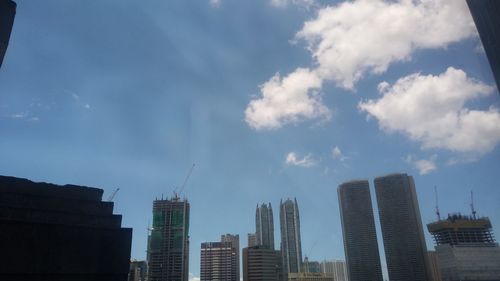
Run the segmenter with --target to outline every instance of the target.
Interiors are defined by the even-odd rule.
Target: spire
[[[434,186],[435,196],[435,200],[436,206],[435,204],[436,214],[439,222],[441,219],[439,209],[439,204],[438,197],[437,188],[438,187]]]

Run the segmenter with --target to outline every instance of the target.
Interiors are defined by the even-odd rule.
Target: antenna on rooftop
[[[438,203],[439,205],[438,197],[437,188],[438,187],[434,186],[435,196],[435,202],[436,206],[435,204],[436,214],[439,222],[441,220],[439,208],[439,207]]]
[[[474,201],[473,192],[471,189],[471,199],[470,208],[471,206],[472,215],[473,219],[476,219],[476,212],[474,206]]]

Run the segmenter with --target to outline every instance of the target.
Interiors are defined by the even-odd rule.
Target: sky
[[[17,14],[8,50],[0,72],[0,174],[60,184],[68,183],[103,188],[105,200],[116,188],[120,188],[114,199],[115,213],[123,215],[122,226],[133,228],[132,259],[145,259],[147,228],[152,218],[152,201],[156,198],[171,196],[174,189],[182,184],[192,164],[197,164],[182,193],[191,203],[190,240],[190,272],[194,281],[199,275],[200,242],[217,241],[223,233],[239,234],[242,247],[246,246],[246,234],[255,231],[255,208],[258,203],[270,202],[274,208],[275,240],[279,246],[279,203],[281,199],[297,198],[300,212],[303,255],[315,260],[344,258],[340,218],[336,188],[343,182],[355,179],[369,179],[374,203],[373,178],[395,172],[409,173],[415,180],[423,224],[436,220],[434,186],[438,191],[441,214],[457,212],[470,213],[470,193],[473,189],[475,207],[479,215],[490,216],[494,232],[500,232],[500,179],[497,174],[500,167],[500,97],[471,17],[463,0],[356,0],[352,1],[280,0],[237,1],[233,0],[180,0],[36,1],[18,0]],[[378,216],[375,212],[382,263],[385,267]],[[426,229],[427,248],[433,249],[433,241]]]

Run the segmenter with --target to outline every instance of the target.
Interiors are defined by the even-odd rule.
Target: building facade
[[[237,267],[238,262],[237,257],[237,252],[232,242],[206,242],[201,244],[201,249],[200,278],[201,281],[239,281],[238,276],[239,271]]]
[[[386,176],[375,178],[375,187],[384,246],[389,277],[390,280],[407,281],[425,281],[429,280],[429,271],[427,259],[427,251],[416,192],[414,181],[412,177],[405,174],[392,174]]]
[[[289,273],[288,276],[288,281],[336,281],[333,276],[332,274],[324,273],[315,273],[301,272],[299,273]]]
[[[321,271],[323,273],[329,273],[333,275],[335,281],[348,281],[347,274],[347,270],[345,261],[341,260],[335,260],[329,261],[323,260],[320,265]]]
[[[239,235],[225,234],[221,236],[221,242],[229,242],[232,244],[233,250],[236,256],[236,261],[234,265],[231,266],[233,266],[235,271],[236,271],[236,280],[240,281],[240,248]]]
[[[281,201],[280,204],[280,219],[281,241],[281,250],[283,262],[283,270],[285,274],[293,272],[300,272],[302,265],[302,252],[301,247],[300,224],[300,220],[298,206],[296,199],[293,201],[288,198],[285,202]]]
[[[268,205],[264,203],[260,206],[257,206],[256,211],[256,233],[257,245],[259,245],[273,249],[275,248],[274,241],[274,232],[273,213],[272,208],[270,202]]]
[[[428,251],[427,254],[429,264],[430,274],[430,281],[442,281],[441,274],[439,266],[438,259],[437,255],[435,251]]]
[[[187,281],[189,276],[189,222],[190,206],[187,200],[182,200],[175,195],[172,199],[156,200],[153,203],[153,225],[148,242],[148,281]]]
[[[300,272],[313,273],[322,273],[320,263],[317,261],[312,261],[306,256],[304,259],[304,260],[302,267],[302,271]]]
[[[500,88],[500,51],[499,53],[500,45],[500,1],[496,0],[466,0],[478,31],[480,38],[488,59],[491,68],[497,85],[497,89]]]
[[[248,239],[247,246],[249,247],[253,247],[258,245],[257,242],[257,238],[255,233],[249,233],[247,237]]]
[[[348,278],[351,281],[382,281],[382,274],[373,211],[368,180],[357,180],[341,184],[338,188],[338,196],[341,218],[343,236]]]
[[[243,281],[283,281],[282,260],[280,251],[275,250],[260,246],[243,248]]]
[[[130,270],[129,272],[128,281],[146,281],[147,271],[147,262],[145,261],[137,261],[135,260],[130,262]]]
[[[102,201],[103,190],[84,186],[68,185],[63,186],[46,183],[36,183],[26,179],[0,176],[0,248],[2,252],[0,256],[0,280],[70,280],[74,281],[107,280],[126,281],[129,273],[132,229],[121,227],[122,215],[113,214],[113,202]]]
[[[447,219],[437,221],[427,225],[429,231],[433,236],[436,245],[435,250],[440,273],[443,281],[475,280],[475,281],[500,280],[500,247],[496,242],[492,233],[490,220],[486,217],[476,218],[475,215],[469,216],[464,216],[460,214],[449,215]]]

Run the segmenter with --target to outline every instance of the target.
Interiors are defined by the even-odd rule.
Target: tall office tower
[[[430,281],[442,281],[441,274],[438,261],[437,255],[435,251],[428,251],[427,254],[429,264],[430,274]]]
[[[357,180],[344,183],[338,186],[338,196],[343,234],[344,246],[348,276],[350,281],[383,281],[375,225],[368,181],[364,180]]]
[[[187,281],[189,273],[188,269],[189,265],[189,216],[190,206],[187,200],[181,200],[177,195],[170,199],[155,200],[153,203],[153,226],[149,237],[148,246],[148,281]]]
[[[274,250],[274,233],[273,214],[271,204],[267,205],[265,203],[260,206],[257,206],[256,211],[256,232],[257,244]]]
[[[499,50],[500,46],[500,1],[496,0],[466,0],[478,31],[492,70],[498,89],[500,89],[500,54]]]
[[[0,67],[1,67],[8,45],[13,25],[16,12],[16,6],[17,6],[15,2],[10,0],[0,0]]]
[[[317,272],[317,273],[304,272],[301,272],[297,273],[289,273],[288,276],[288,281],[336,281],[333,276],[333,275],[325,273],[321,273]]]
[[[239,281],[238,277],[239,273],[237,255],[237,249],[235,249],[232,242],[206,242],[201,244],[200,281]]]
[[[236,280],[240,281],[240,263],[239,248],[240,250],[239,244],[240,246],[239,239],[239,235],[225,234],[226,235],[221,235],[221,242],[229,242],[232,244],[233,250],[236,255],[236,265],[235,263],[236,269],[235,267],[236,275]]]
[[[243,281],[285,281],[283,277],[281,253],[278,251],[261,246],[243,248]]]
[[[0,176],[0,248],[2,253],[0,257],[0,280],[70,280],[74,281],[105,280],[126,281],[129,271],[132,229],[121,227],[122,215],[113,214],[113,202],[102,201],[103,189],[72,185],[63,186],[45,183],[37,183],[21,178]]]
[[[393,174],[375,178],[375,187],[384,246],[389,277],[390,280],[407,281],[429,281],[429,271],[427,259],[427,251],[416,192],[414,181],[412,177],[405,174]]]
[[[146,281],[147,268],[147,264],[146,261],[135,261],[135,260],[130,262],[130,269],[128,279],[128,281]]]
[[[301,237],[300,234],[300,222],[298,206],[296,199],[293,201],[288,199],[284,202],[280,201],[280,219],[281,241],[281,250],[283,261],[283,270],[284,274],[292,272],[300,272],[302,265]]]
[[[435,249],[441,275],[443,281],[473,280],[477,281],[484,280],[500,280],[500,247],[496,242],[492,232],[490,220],[486,217],[476,218],[475,213],[471,216],[466,216],[459,214],[449,215],[447,219],[441,219],[426,226],[433,237],[436,245]]]
[[[339,281],[348,281],[347,276],[347,270],[345,261],[341,260],[337,260],[327,261],[326,260],[321,262],[320,266],[322,274],[323,273],[329,273],[333,275],[334,276],[334,280]]]
[[[249,247],[253,247],[258,245],[257,242],[257,238],[255,233],[249,233],[248,235],[248,239],[247,246]]]

